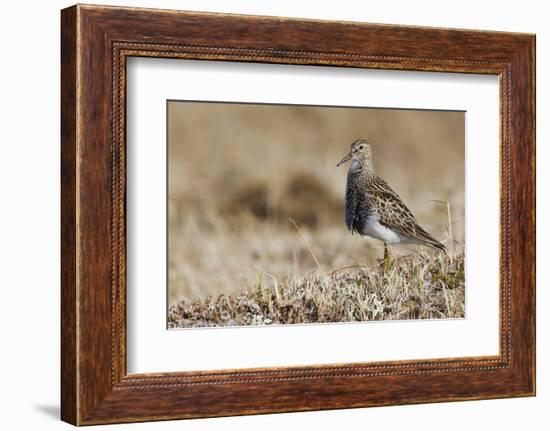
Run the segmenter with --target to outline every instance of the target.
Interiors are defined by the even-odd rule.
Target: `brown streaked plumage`
[[[390,244],[414,244],[427,245],[445,252],[445,247],[418,224],[414,216],[395,191],[393,191],[386,181],[375,175],[372,160],[372,149],[366,140],[360,139],[353,142],[349,152],[337,165],[338,166],[350,160],[352,161],[348,174],[347,181],[345,203],[345,219],[347,227],[351,232],[369,236],[383,241],[385,245]]]

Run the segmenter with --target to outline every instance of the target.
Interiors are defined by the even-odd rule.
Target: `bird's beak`
[[[344,163],[348,161],[352,158],[351,152],[349,152],[343,159],[338,162],[336,166],[338,167],[342,165]]]

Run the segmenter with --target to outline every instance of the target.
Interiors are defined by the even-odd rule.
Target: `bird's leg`
[[[392,264],[392,255],[391,248],[385,241],[384,244],[384,257],[382,263],[382,267],[384,271],[386,271],[390,269]]]

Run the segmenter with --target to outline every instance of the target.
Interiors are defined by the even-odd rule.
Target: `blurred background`
[[[372,265],[383,255],[383,243],[348,233],[344,220],[344,194],[348,164],[336,169],[336,164],[347,152],[353,139],[364,138],[371,142],[375,171],[398,193],[422,226],[438,239],[449,244],[447,206],[434,200],[451,203],[453,239],[462,244],[464,240],[465,168],[465,112],[217,103],[170,101],[168,105],[168,274],[169,304],[223,293],[234,294],[262,283],[283,283],[290,278],[300,277],[320,266],[325,272],[351,265]],[[395,253],[408,253],[415,246],[396,246]]]

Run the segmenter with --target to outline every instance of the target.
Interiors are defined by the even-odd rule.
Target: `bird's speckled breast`
[[[352,232],[357,232],[364,235],[365,225],[367,220],[371,213],[367,191],[367,179],[362,173],[362,165],[354,159],[349,169],[347,179],[345,205],[345,218],[348,229]]]

